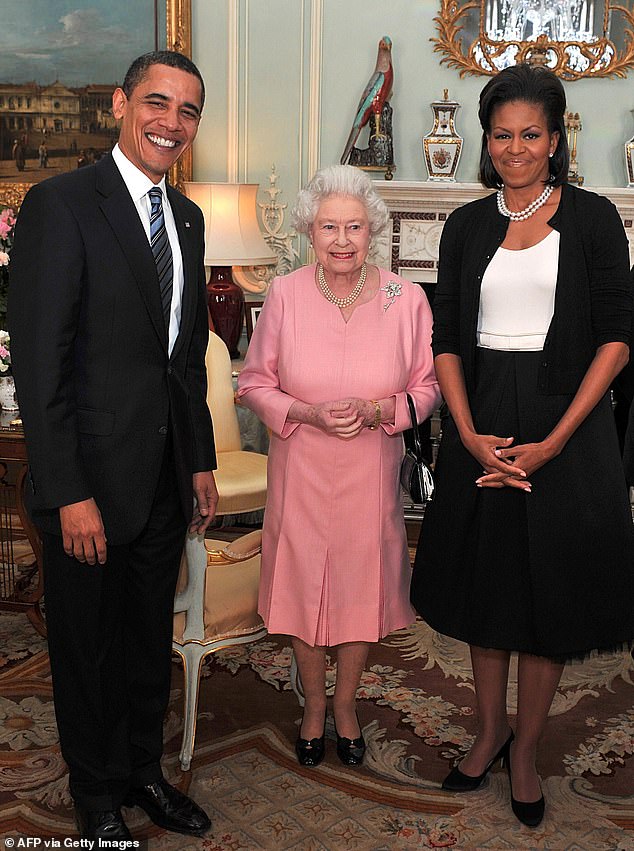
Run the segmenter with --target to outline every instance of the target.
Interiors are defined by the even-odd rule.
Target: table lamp
[[[238,347],[244,317],[244,294],[242,288],[233,281],[231,266],[264,265],[277,263],[277,256],[264,240],[258,222],[256,210],[256,197],[259,184],[185,182],[184,186],[187,196],[202,209],[205,223],[205,265],[211,267],[211,273],[207,287],[207,299],[210,317],[214,330],[226,344],[233,359],[241,356]]]

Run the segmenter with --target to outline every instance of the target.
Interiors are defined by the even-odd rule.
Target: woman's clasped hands
[[[514,437],[500,437],[493,435],[482,435],[473,433],[463,440],[465,446],[473,457],[482,465],[483,475],[475,481],[477,486],[491,488],[514,487],[530,493],[533,486],[527,477],[551,460],[558,453],[544,441],[513,446]]]
[[[344,400],[328,401],[313,406],[314,412],[314,419],[313,424],[328,434],[344,439],[351,439],[359,435],[362,430],[374,422],[375,414],[375,407],[372,402],[358,398],[352,398]]]

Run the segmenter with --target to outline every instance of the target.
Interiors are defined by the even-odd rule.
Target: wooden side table
[[[46,624],[40,608],[40,601],[43,595],[42,546],[38,532],[28,516],[24,504],[24,487],[28,468],[25,439],[20,420],[15,421],[10,413],[2,412],[0,416],[0,609],[24,611],[38,633],[46,637]],[[24,564],[17,564],[19,544],[14,532],[21,533],[23,529],[34,556]],[[15,521],[16,512],[19,519],[19,526]]]

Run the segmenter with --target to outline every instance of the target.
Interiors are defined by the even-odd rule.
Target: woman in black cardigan
[[[548,70],[521,65],[503,70],[486,85],[481,95],[479,116],[483,130],[481,181],[498,192],[455,211],[444,225],[434,309],[434,349],[436,373],[448,408],[436,470],[436,494],[425,515],[412,584],[412,603],[433,628],[470,644],[479,718],[478,734],[469,753],[444,781],[444,788],[458,792],[477,789],[496,760],[506,757],[514,813],[525,825],[536,826],[543,819],[544,803],[535,764],[537,747],[565,661],[629,642],[634,636],[634,543],[630,510],[607,389],[628,359],[631,305],[627,242],[619,215],[607,199],[567,185],[568,155],[563,119],[566,98],[560,81]],[[518,651],[518,706],[515,732],[510,729],[505,707],[510,651]]]

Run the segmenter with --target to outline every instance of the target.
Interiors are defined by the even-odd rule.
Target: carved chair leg
[[[182,649],[182,654],[184,670],[184,725],[181,749],[179,757],[182,770],[189,771],[192,760],[195,740],[199,690],[202,662],[209,651],[204,646],[197,644],[187,644]]]

